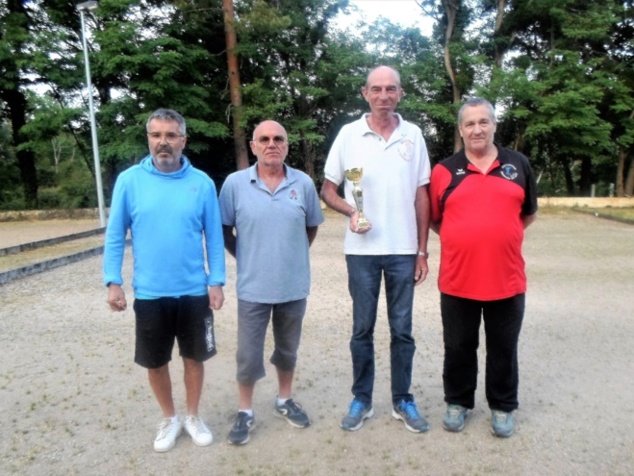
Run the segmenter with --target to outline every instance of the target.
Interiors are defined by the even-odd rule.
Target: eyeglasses
[[[275,145],[279,146],[283,145],[286,141],[286,139],[282,136],[276,136],[272,137],[266,136],[261,136],[254,140],[260,144],[260,145],[267,146],[271,140],[273,141]]]
[[[170,133],[162,134],[158,132],[152,132],[147,134],[150,139],[153,140],[160,141],[164,138],[166,142],[171,143],[175,143],[182,137],[184,137],[184,134],[179,134],[171,132]]]

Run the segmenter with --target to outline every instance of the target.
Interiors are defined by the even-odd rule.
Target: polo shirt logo
[[[510,164],[503,164],[501,167],[501,175],[508,180],[514,180],[518,177],[518,173],[516,168],[514,165]]]
[[[465,175],[465,169],[461,168],[458,168],[455,173],[455,175]]]
[[[398,152],[402,159],[408,162],[412,159],[413,154],[414,150],[414,146],[413,142],[409,140],[405,140],[399,144]]]
[[[295,189],[291,189],[289,194],[289,198],[290,200],[297,201],[298,199],[298,194],[296,190]]]

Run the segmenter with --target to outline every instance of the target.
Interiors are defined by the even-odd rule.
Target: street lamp
[[[89,106],[89,112],[91,128],[92,143],[98,204],[100,224],[103,228],[106,224],[104,202],[100,162],[98,146],[95,115],[93,100],[91,78],[88,52],[86,36],[85,18],[84,13],[98,8],[98,1],[91,0],[76,5],[76,9],[79,11],[81,20],[83,46],[86,77],[86,86],[88,94]]]

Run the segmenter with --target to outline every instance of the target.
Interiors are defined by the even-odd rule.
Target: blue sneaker
[[[398,420],[402,420],[409,431],[416,433],[423,433],[429,430],[429,426],[427,422],[418,412],[416,404],[412,401],[408,402],[403,400],[398,405],[393,408],[392,417]]]
[[[354,398],[349,407],[349,412],[342,420],[340,425],[343,430],[350,431],[355,431],[360,429],[363,425],[365,419],[370,418],[374,416],[374,410],[370,405],[369,407]]]
[[[512,412],[505,412],[498,410],[492,410],[491,424],[491,428],[493,435],[503,438],[508,438],[514,433],[514,429],[515,425],[513,416]]]
[[[445,415],[443,419],[443,426],[445,430],[452,432],[458,432],[462,431],[465,425],[465,421],[467,413],[467,408],[457,404],[448,404],[447,409]]]

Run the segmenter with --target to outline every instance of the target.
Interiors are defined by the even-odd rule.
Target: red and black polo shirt
[[[441,256],[439,279],[440,292],[455,296],[484,301],[504,299],[526,291],[525,266],[521,251],[524,233],[522,216],[535,214],[537,210],[536,182],[528,160],[523,154],[496,145],[499,157],[484,174],[467,160],[464,150],[440,162],[432,171],[430,188],[432,221],[440,222]]]

